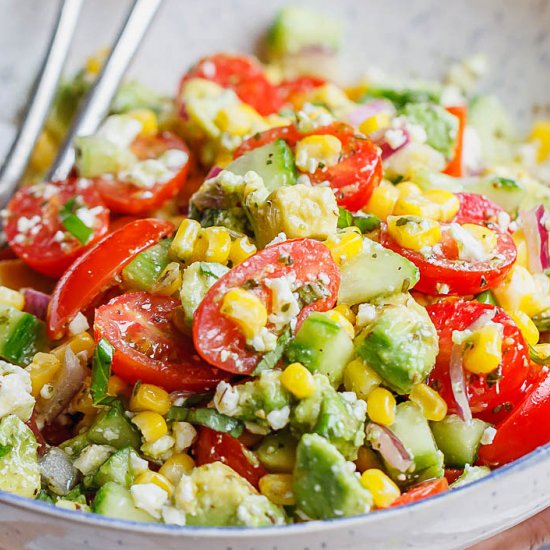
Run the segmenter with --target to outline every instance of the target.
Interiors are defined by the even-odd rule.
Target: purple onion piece
[[[550,268],[549,236],[547,225],[548,220],[545,209],[543,205],[538,205],[534,210],[535,217],[536,217],[540,241],[540,262],[543,271]]]
[[[389,465],[401,472],[405,472],[409,470],[413,463],[413,458],[401,441],[389,428],[375,423],[370,422],[367,427],[367,436],[374,450],[378,451]]]
[[[217,176],[223,170],[221,167],[217,166],[213,166],[209,171],[205,179],[205,181],[213,178]]]
[[[23,288],[21,291],[25,298],[24,311],[31,314],[44,321],[46,320],[47,309],[50,301],[50,297],[49,295],[31,288]]]
[[[407,130],[403,128],[399,129],[390,129],[388,130],[384,129],[370,135],[370,137],[374,143],[380,147],[382,160],[385,160],[393,155],[405,147],[410,143],[410,136]],[[403,138],[398,144],[392,143],[388,140],[388,132],[402,132]]]
[[[550,267],[550,256],[548,248],[549,241],[548,230],[546,226],[547,219],[545,210],[543,205],[538,205],[530,210],[520,212],[520,216],[523,223],[523,226],[527,248],[529,265],[530,270],[535,273],[541,273]]]
[[[375,115],[381,112],[386,112],[392,117],[395,113],[395,109],[392,103],[383,99],[376,99],[360,105],[346,115],[346,121],[357,128],[362,122]]]

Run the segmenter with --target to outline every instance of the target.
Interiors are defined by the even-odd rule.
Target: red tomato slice
[[[306,100],[309,93],[313,90],[325,84],[326,80],[322,78],[313,76],[299,76],[299,77],[281,82],[278,87],[281,94],[282,99],[285,103],[289,103],[296,109],[300,109]]]
[[[459,121],[455,150],[453,159],[449,163],[443,173],[456,177],[461,177],[463,174],[463,152],[464,132],[467,120],[467,106],[463,105],[461,106],[457,106],[447,107],[447,111],[457,117]]]
[[[268,473],[257,460],[252,461],[249,457],[254,458],[252,452],[247,449],[238,439],[234,438],[228,434],[217,432],[208,428],[202,427],[199,432],[199,436],[195,445],[195,450],[196,462],[198,466],[219,461],[230,467],[241,476],[246,479],[256,488],[258,488],[260,478]]]
[[[451,386],[449,370],[453,331],[463,331],[487,311],[496,311],[492,321],[503,325],[503,339],[502,360],[499,374],[502,378],[492,381],[488,375],[476,375],[465,370],[466,393],[472,412],[475,416],[492,423],[506,414],[521,401],[529,383],[530,371],[530,364],[527,346],[521,333],[514,321],[501,308],[473,301],[446,300],[428,306],[427,311],[438,333],[439,341],[439,352],[435,366],[429,377],[429,384],[436,389],[447,403],[450,412],[456,412],[457,408]]]
[[[193,335],[195,346],[199,354],[209,363],[225,371],[241,374],[251,374],[263,355],[247,348],[245,338],[237,325],[220,312],[222,297],[231,289],[241,287],[249,281],[260,284],[249,290],[259,297],[269,312],[270,308],[271,292],[261,283],[267,278],[272,279],[295,274],[299,286],[324,278],[327,292],[326,296],[304,307],[298,315],[297,326],[313,311],[326,311],[335,305],[340,282],[339,270],[327,248],[320,242],[310,239],[298,239],[279,243],[264,249],[231,270],[210,288],[196,312],[193,325]]]
[[[342,143],[342,152],[341,159],[336,165],[317,169],[315,173],[308,175],[313,184],[317,184],[327,181],[335,193],[338,204],[351,211],[356,212],[366,205],[375,187],[380,183],[382,176],[382,163],[378,149],[369,139],[357,136],[351,126],[343,123],[336,123],[317,129],[310,132],[300,132],[293,126],[275,128],[251,137],[242,144],[235,152],[235,158],[250,150],[257,148],[278,138],[284,139],[293,148],[299,139],[313,135],[331,135],[337,137]]]
[[[493,442],[489,445],[481,446],[479,453],[479,464],[491,466],[499,466],[509,463],[550,442],[550,374],[545,372],[545,375],[508,417],[505,421],[497,426],[497,431]]]
[[[443,242],[442,252],[435,252],[429,256],[425,256],[421,253],[401,246],[393,239],[387,231],[387,227],[383,227],[380,234],[380,241],[382,245],[396,252],[414,263],[420,269],[420,279],[414,290],[433,295],[441,295],[441,285],[445,284],[449,287],[444,294],[464,296],[477,294],[483,291],[497,286],[505,277],[512,267],[516,259],[516,247],[510,235],[501,231],[494,225],[490,227],[497,234],[497,244],[494,258],[485,261],[473,262],[457,259],[456,254],[449,254],[453,247],[450,242]],[[449,224],[441,224],[444,233]],[[454,253],[458,252],[455,246]]]
[[[462,469],[445,468],[445,477],[449,485],[453,483],[461,476],[464,471],[463,469]]]
[[[189,160],[167,181],[158,182],[149,188],[139,187],[128,181],[122,181],[114,178],[110,179],[101,177],[94,179],[95,184],[104,201],[113,212],[131,215],[142,215],[162,206],[166,201],[176,196],[184,184],[188,173]],[[157,159],[166,151],[175,149],[183,151],[189,156],[189,150],[183,141],[176,136],[167,132],[164,132],[153,136],[141,137],[136,138],[131,147],[132,150],[139,160]]]
[[[225,88],[233,89],[240,99],[251,106],[263,116],[277,112],[281,107],[283,103],[279,89],[268,81],[262,66],[258,61],[252,57],[222,53],[218,53],[202,59],[185,74],[180,83],[180,94],[185,83],[192,78],[200,78],[210,80]]]
[[[109,222],[109,214],[99,194],[89,182],[75,178],[70,178],[62,182],[45,183],[24,187],[18,190],[7,206],[7,217],[4,224],[5,233],[12,249],[27,264],[40,273],[52,277],[59,277],[75,259],[107,233]],[[92,234],[87,243],[83,244],[68,232],[62,224],[59,215],[60,211],[67,202],[75,198],[77,199],[77,207],[84,207],[91,211],[93,216]]]
[[[203,362],[196,354],[191,338],[179,332],[172,323],[172,317],[176,308],[180,305],[179,301],[171,297],[152,295],[145,292],[139,292],[120,295],[96,310],[94,329],[96,342],[105,337],[115,348],[112,367],[113,372],[129,383],[140,381],[158,385],[169,391],[177,390],[199,392],[213,389],[220,380],[227,379],[228,375]]]
[[[447,491],[449,488],[448,480],[444,477],[443,478],[428,481],[418,484],[402,495],[392,504],[392,507],[400,506],[410,504]]]
[[[117,274],[138,254],[172,232],[174,228],[170,222],[162,220],[150,219],[142,219],[130,223],[105,237],[92,248],[74,262],[58,282],[53,292],[48,310],[47,323],[48,336],[53,340],[63,337],[67,325],[77,313],[86,308],[112,281]]]
[[[458,223],[475,223],[481,225],[485,225],[489,223],[498,224],[498,216],[503,210],[502,208],[490,200],[481,195],[473,193],[457,193],[456,195],[460,202],[460,207],[455,217],[454,221]]]

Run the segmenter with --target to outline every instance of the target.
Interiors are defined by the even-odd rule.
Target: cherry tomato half
[[[193,326],[193,335],[195,346],[199,354],[209,363],[226,371],[241,374],[251,374],[263,355],[248,348],[244,337],[238,326],[220,312],[222,298],[230,289],[250,286],[250,292],[254,293],[265,305],[269,313],[270,308],[271,292],[263,283],[266,279],[274,279],[295,274],[297,287],[323,279],[327,295],[303,308],[297,318],[297,326],[313,311],[326,311],[335,304],[340,282],[339,270],[327,248],[320,242],[310,239],[298,239],[283,242],[267,247],[231,270],[211,287],[196,311]]]
[[[213,389],[220,380],[228,378],[227,374],[220,371],[203,362],[197,355],[190,337],[179,332],[172,322],[172,316],[179,303],[174,298],[149,294],[145,292],[122,294],[96,310],[94,329],[96,342],[105,337],[115,348],[112,367],[113,371],[124,380],[131,383],[139,381],[158,385],[169,391],[177,390],[199,392]]]
[[[314,76],[299,76],[299,77],[287,80],[285,80],[279,84],[278,88],[281,94],[282,100],[286,103],[290,103],[294,109],[300,109],[306,100],[309,93],[315,89],[322,86],[326,83],[326,80],[322,78]]]
[[[172,232],[174,228],[170,222],[153,219],[142,219],[127,224],[105,237],[92,248],[74,262],[58,282],[53,292],[48,310],[47,323],[48,336],[52,339],[57,339],[63,336],[67,325],[77,313],[83,310],[103,291],[111,284],[115,276],[138,254]]]
[[[18,190],[7,206],[7,217],[4,224],[4,229],[12,250],[31,267],[44,275],[57,278],[67,269],[75,259],[107,233],[109,222],[109,214],[99,194],[88,181],[70,178],[64,181],[40,184],[24,187]],[[66,229],[59,214],[68,209],[67,205],[71,205],[70,212],[87,212],[84,225],[92,230],[85,245]],[[86,222],[89,217],[92,223]]]
[[[473,193],[457,193],[456,195],[460,202],[460,207],[455,217],[454,221],[458,223],[473,223],[483,225],[491,223],[498,224],[498,218],[503,209],[492,201],[481,195]]]
[[[457,408],[451,385],[449,370],[453,331],[463,331],[487,311],[495,311],[492,322],[502,324],[503,331],[502,361],[497,372],[492,376],[484,374],[475,374],[464,370],[466,393],[473,415],[493,423],[505,415],[522,400],[531,375],[528,348],[520,331],[512,319],[500,308],[475,301],[446,300],[428,306],[427,311],[438,333],[439,341],[439,351],[435,366],[429,377],[429,384],[438,391],[448,405],[450,413],[456,412]]]
[[[429,497],[445,492],[449,489],[447,478],[443,477],[438,479],[427,481],[419,484],[413,487],[399,497],[391,506],[394,507],[405,505],[420,501]]]

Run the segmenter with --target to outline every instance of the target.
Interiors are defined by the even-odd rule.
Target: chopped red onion
[[[378,131],[370,135],[373,142],[381,148],[381,156],[382,160],[385,160],[409,144],[410,140],[409,132],[404,128],[391,128]]]
[[[215,177],[220,173],[221,173],[223,169],[221,167],[214,165],[209,171],[205,179],[205,181],[211,179]]]
[[[392,103],[384,99],[376,99],[360,105],[348,113],[345,118],[353,126],[358,127],[361,123],[369,118],[382,112],[387,112],[390,116],[394,116],[396,111]]]
[[[373,448],[380,453],[386,462],[392,467],[401,472],[407,472],[413,463],[413,459],[410,453],[406,448],[398,437],[387,427],[371,422],[367,425],[367,436]]]
[[[42,292],[29,288],[23,288],[21,291],[25,298],[24,311],[32,314],[44,321],[46,317],[47,310],[50,299],[50,296]]]
[[[523,222],[523,227],[527,246],[529,265],[530,270],[535,273],[541,273],[550,267],[549,239],[548,230],[546,226],[547,220],[545,209],[543,205],[538,205],[528,211],[524,211],[520,212],[520,216]]]

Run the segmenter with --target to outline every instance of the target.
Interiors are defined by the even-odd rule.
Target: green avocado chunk
[[[295,462],[297,441],[288,430],[282,431],[270,434],[263,438],[259,445],[255,450],[257,456],[263,466],[271,473],[288,473],[292,472]]]
[[[108,445],[117,449],[121,449],[129,446],[137,450],[140,446],[141,442],[141,437],[139,431],[127,418],[120,404],[116,403],[108,409],[100,413],[86,434],[88,442],[100,445]]]
[[[157,520],[148,513],[136,507],[134,504],[130,491],[126,488],[112,481],[106,483],[97,491],[92,508],[93,512],[99,514],[114,518],[142,522],[157,522]]]
[[[349,469],[349,465],[333,444],[317,434],[304,434],[298,444],[293,484],[297,510],[304,514],[311,519],[319,519],[336,518],[367,513],[372,508],[372,494],[362,486],[357,476]]]

